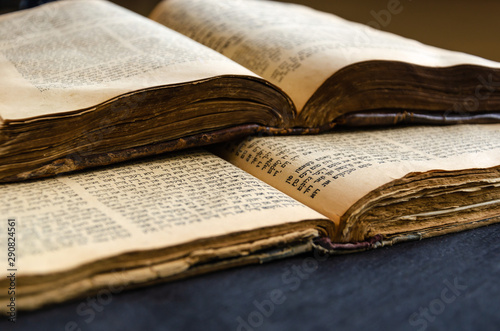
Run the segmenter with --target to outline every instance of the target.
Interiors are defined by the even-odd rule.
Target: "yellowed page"
[[[36,181],[0,185],[0,214],[6,224],[8,217],[16,220],[16,259],[17,276],[45,275],[74,268],[83,264],[129,252],[141,251],[169,247],[223,235],[307,220],[326,219],[321,215],[214,155],[204,151],[195,151],[175,154],[171,156],[77,174]],[[6,247],[7,231],[2,227],[0,242]]]
[[[195,42],[148,19],[105,1],[80,0],[76,1],[57,1],[36,8],[0,16],[0,117],[8,121],[64,112],[93,106],[121,94],[150,87],[192,81],[225,74],[255,75],[254,74],[210,49]]]
[[[361,24],[350,22],[330,14],[324,13],[300,6],[267,1],[245,0],[166,0],[154,10],[150,17],[214,49],[248,68],[262,77],[279,86],[290,95],[299,111],[314,92],[326,79],[341,68],[353,63],[370,60],[388,60],[401,61],[433,67],[440,67],[466,63],[496,67],[500,67],[499,63],[466,54],[448,51],[424,45],[418,42],[377,30]]]
[[[500,124],[466,125],[436,127],[410,127],[393,129],[341,132],[312,136],[298,136],[249,138],[238,144],[228,144],[217,150],[218,154],[232,163],[307,205],[338,223],[341,216],[357,201],[365,195],[380,186],[413,172],[422,172],[432,170],[454,170],[492,167],[500,164]]]

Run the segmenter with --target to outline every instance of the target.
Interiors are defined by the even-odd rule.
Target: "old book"
[[[435,48],[303,7],[263,1],[198,1],[170,0],[160,4],[151,14],[151,20],[104,1],[80,0],[54,2],[32,9],[0,16],[0,181],[6,182],[52,175],[193,146],[210,144],[260,132],[279,133],[315,133],[341,125],[385,125],[403,122],[420,123],[481,123],[500,120],[500,64],[470,55]]]
[[[335,224],[335,233],[330,248],[343,249],[341,243],[365,242],[376,239],[384,244],[427,237],[461,230],[500,221],[500,137],[499,124],[494,125],[446,127],[411,127],[389,130],[349,131],[303,137],[253,137],[240,142],[230,142],[214,151],[233,164],[264,181],[326,216]]]
[[[257,137],[215,146],[211,151],[193,150],[52,178],[4,184],[0,186],[0,213],[3,230],[0,234],[2,246],[9,247],[9,273],[15,277],[13,287],[10,278],[0,278],[0,287],[13,290],[0,292],[0,307],[4,310],[31,309],[80,297],[114,294],[126,289],[252,263],[260,263],[314,250],[318,254],[351,252],[468,229],[500,221],[500,124],[432,126],[337,132],[322,135]]]

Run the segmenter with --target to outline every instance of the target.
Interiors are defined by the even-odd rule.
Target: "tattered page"
[[[347,131],[313,136],[249,138],[238,143],[229,143],[219,147],[215,152],[230,162],[305,204],[331,219],[338,225],[342,216],[353,205],[367,194],[383,185],[390,183],[411,173],[425,172],[435,170],[451,171],[478,168],[488,168],[500,165],[500,124],[472,125],[421,127],[358,131]]]
[[[57,302],[92,289],[95,275],[108,273],[113,269],[138,269],[136,282],[175,275],[186,271],[204,257],[206,264],[240,256],[251,256],[253,243],[266,240],[266,245],[283,245],[299,231],[332,236],[331,222],[316,212],[223,160],[205,151],[192,151],[126,165],[37,181],[0,185],[0,214],[15,221],[17,225],[16,251],[17,256],[16,265],[20,288],[17,300],[23,306],[32,308],[47,302]],[[6,243],[7,231],[2,231],[1,242]],[[163,264],[165,268],[156,270],[154,266]],[[7,299],[5,292],[1,297],[2,301]],[[330,229],[328,235],[321,229]],[[80,281],[85,285],[79,290]],[[255,250],[263,244],[255,244]]]
[[[157,86],[193,81],[226,74],[238,74],[254,76],[254,74],[214,51],[152,21],[106,1],[85,0],[81,1],[58,1],[32,9],[4,15],[0,19],[0,117],[5,121],[16,121],[44,115],[64,113],[90,107],[125,93]]]
[[[467,54],[449,51],[425,45],[418,42],[374,29],[364,25],[348,21],[333,15],[313,10],[306,7],[269,1],[205,0],[166,0],[157,6],[149,17],[191,38],[212,48],[280,87],[291,96],[299,112],[313,94],[324,81],[340,69],[356,62],[376,60],[402,61],[420,65],[434,67],[443,67],[466,63],[500,68],[500,64]]]

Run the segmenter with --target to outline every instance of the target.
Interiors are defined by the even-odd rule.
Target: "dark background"
[[[232,269],[175,282],[115,293],[110,296],[97,298],[95,307],[88,303],[96,297],[86,298],[32,312],[19,312],[17,324],[8,323],[5,317],[0,318],[0,330],[70,330],[72,326],[85,330],[350,330],[500,330],[500,224],[469,231],[355,254],[333,256],[320,262],[311,255],[304,255],[260,265]],[[461,0],[426,1],[420,0],[402,0],[403,10],[380,26],[385,30],[398,33],[436,46],[463,51],[500,61],[499,24],[500,2],[492,0],[471,1]],[[363,23],[376,21],[376,16],[388,8],[389,1],[346,0],[330,1],[311,1],[306,4],[323,10],[332,11],[340,16]],[[157,0],[138,1],[114,1],[147,16]],[[0,0],[0,13],[18,9],[19,1]]]

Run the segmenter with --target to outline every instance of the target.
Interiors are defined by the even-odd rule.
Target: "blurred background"
[[[350,20],[374,26],[383,30],[399,34],[432,45],[444,48],[466,52],[500,62],[500,44],[499,40],[500,32],[500,1],[496,0],[353,0],[335,0],[331,1],[319,0],[289,0],[284,2],[300,3],[324,11],[330,12]],[[146,16],[160,0],[112,0],[116,3]],[[20,1],[6,0],[0,0],[0,13],[14,10],[18,8]],[[24,0],[36,3],[39,0]]]

